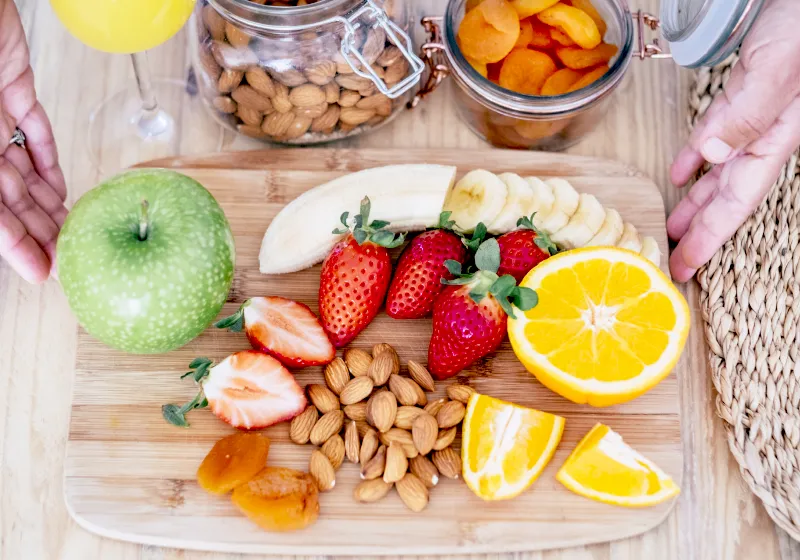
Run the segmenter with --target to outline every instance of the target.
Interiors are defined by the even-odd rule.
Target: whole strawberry
[[[537,293],[527,288],[518,288],[512,275],[497,276],[500,258],[497,239],[490,239],[483,242],[476,253],[475,260],[478,271],[470,274],[461,274],[461,264],[448,260],[447,267],[456,278],[443,283],[449,284],[435,301],[433,312],[433,330],[428,352],[428,370],[438,379],[446,379],[456,374],[477,360],[497,349],[506,334],[508,316],[515,317],[511,302],[519,309],[525,311],[535,306],[538,301]]]
[[[449,280],[454,278],[444,263],[450,259],[463,264],[467,251],[459,236],[452,231],[453,221],[449,220],[450,212],[443,212],[437,229],[427,231],[414,238],[403,251],[397,263],[395,273],[389,288],[386,304],[386,313],[396,319],[412,319],[425,317],[431,313],[435,298],[446,287],[440,282],[443,278]]]
[[[514,277],[519,284],[526,274],[538,264],[556,253],[557,249],[547,234],[537,229],[533,224],[532,217],[521,217],[517,223],[521,229],[514,230],[501,236],[497,239],[500,251],[500,264],[497,274],[501,276],[508,274]]]
[[[336,244],[322,264],[319,293],[319,309],[322,326],[334,346],[338,348],[344,346],[356,337],[373,320],[384,300],[391,278],[391,263],[387,248],[397,247],[403,242],[404,234],[396,235],[384,229],[389,223],[377,220],[369,223],[370,201],[366,196],[361,203],[360,214],[355,216],[352,232],[347,222],[349,214],[345,212],[340,219],[346,228],[333,230],[336,235],[349,234]]]

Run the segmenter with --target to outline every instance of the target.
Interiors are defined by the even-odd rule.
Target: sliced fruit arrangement
[[[500,265],[497,273],[500,277],[507,274],[514,277],[517,283],[521,282],[527,273],[542,261],[557,253],[557,248],[546,233],[537,229],[533,224],[534,214],[530,218],[524,217],[520,218],[517,223],[520,229],[504,234],[497,238],[500,251]]]
[[[664,274],[646,258],[626,250],[615,248],[598,247],[579,249],[557,255],[536,266],[522,281],[521,286],[535,290],[539,299],[537,306],[525,312],[519,312],[509,321],[508,332],[513,350],[522,363],[544,385],[573,402],[602,407],[626,402],[651,389],[670,373],[681,354],[689,331],[690,313],[685,299]]]
[[[676,496],[681,491],[671,478],[654,464],[626,444],[618,434],[603,424],[597,424],[581,441],[558,472],[556,479],[573,492],[593,500],[615,505],[630,507],[643,507],[656,505]]]
[[[335,350],[316,316],[306,305],[282,297],[273,296],[251,298],[244,302],[238,311],[232,315],[215,323],[216,328],[226,328],[234,332],[245,331],[248,339],[254,349],[271,355],[288,367],[297,368],[328,364],[335,356]]]
[[[162,407],[162,416],[171,424],[182,427],[189,427],[185,414],[191,410],[208,407],[217,417],[234,427],[247,430],[263,428],[292,419],[306,408],[307,402],[303,391],[291,373],[276,359],[266,354],[249,350],[234,353],[215,365],[207,358],[196,358],[190,365],[191,370],[181,377],[191,376],[201,389],[193,400],[182,406],[167,404]]]
[[[558,416],[527,408],[475,393],[470,397],[463,426],[462,457],[462,473],[467,486],[478,496],[488,501],[509,499],[517,496],[531,486],[550,461],[561,439],[565,420]]]

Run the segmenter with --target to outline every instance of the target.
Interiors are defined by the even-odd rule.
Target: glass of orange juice
[[[104,168],[130,166],[138,161],[194,152],[216,151],[221,147],[222,131],[207,115],[196,95],[190,95],[192,85],[180,80],[151,78],[146,51],[169,40],[182,28],[192,13],[196,0],[51,0],[51,4],[59,19],[75,37],[92,48],[111,53],[131,54],[136,85],[113,94],[91,113],[89,127],[89,146],[92,158],[99,168],[102,158]],[[180,138],[179,132],[183,122],[192,127],[192,134]]]

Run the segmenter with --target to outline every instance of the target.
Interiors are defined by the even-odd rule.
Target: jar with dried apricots
[[[663,33],[668,41],[671,52],[663,48],[658,38],[650,40],[645,35],[658,33],[660,19],[642,12],[631,13],[625,0],[449,0],[444,17],[425,17],[422,22],[431,39],[423,46],[422,54],[430,70],[427,81],[413,101],[414,106],[448,76],[455,82],[455,106],[463,121],[478,135],[497,147],[560,151],[583,138],[603,117],[615,91],[624,78],[632,59],[669,58],[686,67],[714,64],[727,57],[739,46],[765,0],[662,0]]]
[[[196,3],[194,22],[190,29],[194,68],[199,92],[215,117],[228,128],[258,139],[276,143],[306,145],[338,140],[371,130],[388,122],[404,107],[423,70],[423,63],[416,54],[408,34],[412,18],[403,0],[203,0]]]

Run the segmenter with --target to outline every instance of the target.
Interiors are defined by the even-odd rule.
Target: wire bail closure
[[[661,44],[659,36],[655,38],[650,42],[646,42],[645,38],[646,28],[648,28],[652,31],[657,31],[660,27],[660,22],[659,18],[641,10],[631,14],[636,23],[638,48],[632,55],[633,58],[639,58],[640,60],[651,59],[672,59],[672,54],[664,50]]]
[[[407,105],[407,109],[413,109],[426,97],[432,93],[450,73],[449,67],[443,61],[444,45],[442,41],[441,24],[444,19],[440,16],[429,16],[422,18],[421,23],[428,35],[429,40],[422,45],[420,51],[429,72],[427,80],[414,97]]]

